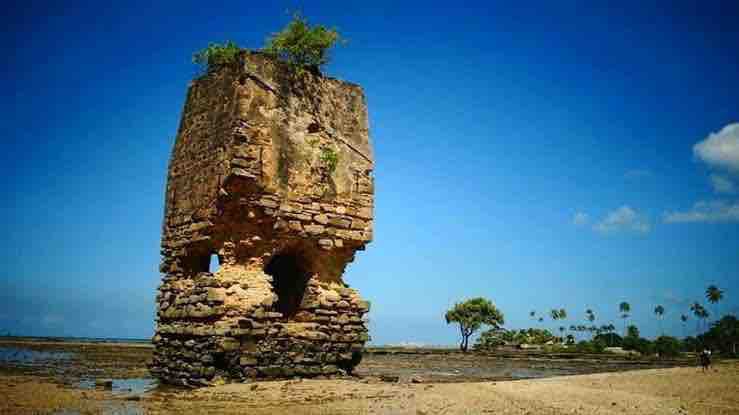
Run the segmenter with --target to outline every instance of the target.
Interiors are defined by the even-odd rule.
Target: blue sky
[[[0,261],[7,266],[0,278],[0,331],[31,335],[146,337],[152,335],[165,172],[188,82],[198,70],[190,62],[192,53],[210,42],[231,39],[246,47],[261,47],[266,36],[288,23],[286,10],[300,8],[311,22],[336,26],[350,42],[336,51],[326,73],[363,85],[367,96],[376,162],[375,239],[348,269],[344,278],[372,302],[372,335],[376,343],[455,344],[458,330],[443,322],[443,313],[453,302],[476,295],[491,298],[503,310],[509,328],[531,326],[529,311],[565,307],[570,315],[566,325],[583,323],[587,307],[596,311],[597,323],[617,322],[617,304],[625,300],[632,303],[633,321],[650,337],[658,332],[652,310],[657,303],[666,307],[665,328],[674,335],[683,333],[678,318],[690,301],[701,300],[706,286],[714,283],[727,292],[719,311],[739,313],[739,125],[739,8],[731,2],[672,3],[667,7],[628,2],[615,7],[594,2],[470,3],[455,8],[446,3],[378,2],[362,5],[329,2],[252,4],[161,1],[102,6],[98,3],[24,4],[6,8],[0,40],[7,60],[0,71],[4,97],[0,102],[3,144],[0,185],[6,197],[0,217]]]

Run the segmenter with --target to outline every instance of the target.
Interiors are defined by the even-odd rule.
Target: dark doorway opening
[[[276,311],[282,313],[285,318],[290,318],[296,314],[303,298],[308,280],[310,276],[308,272],[297,256],[290,254],[281,254],[274,256],[265,269],[265,272],[273,277],[273,284],[278,300],[275,306]]]

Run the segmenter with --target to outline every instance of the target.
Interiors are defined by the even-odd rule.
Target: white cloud
[[[411,348],[422,348],[427,346],[427,344],[421,342],[409,341],[401,341],[401,342],[394,344],[393,344],[388,345],[392,347]]]
[[[615,210],[610,212],[600,221],[593,225],[593,229],[602,233],[609,233],[622,230],[635,231],[641,233],[647,233],[652,229],[648,219],[627,205],[624,205]]]
[[[734,123],[726,126],[717,133],[712,133],[705,139],[694,145],[693,149],[695,156],[711,166],[716,167],[725,168],[739,173],[739,123]]]
[[[583,212],[576,212],[573,217],[572,222],[574,225],[581,226],[587,225],[590,221],[590,218],[588,214]]]
[[[703,201],[696,203],[689,211],[675,212],[666,212],[663,217],[664,222],[669,223],[680,223],[703,222],[713,223],[724,222],[739,222],[739,202],[729,203],[718,200],[712,201]]]
[[[711,184],[715,192],[719,193],[732,194],[736,192],[735,184],[728,178],[724,176],[716,174],[710,174],[710,180]]]

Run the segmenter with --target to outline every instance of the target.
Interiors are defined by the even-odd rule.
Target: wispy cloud
[[[724,168],[735,172],[739,172],[739,123],[734,123],[726,126],[718,132],[709,134],[708,137],[694,145],[693,150],[696,157],[713,167]]]
[[[711,174],[709,178],[712,186],[715,192],[719,193],[728,194],[732,194],[736,193],[736,188],[732,180],[722,175],[715,174]]]
[[[594,224],[593,229],[598,232],[603,233],[611,233],[621,231],[631,231],[641,233],[648,233],[651,229],[651,225],[646,217],[627,205],[624,205],[610,212],[601,220]]]
[[[690,299],[680,296],[671,290],[667,290],[660,296],[654,296],[653,299],[656,303],[663,303],[668,310],[675,309],[679,312],[683,312],[692,302]]]
[[[666,212],[663,216],[664,223],[702,223],[739,222],[739,202],[729,203],[717,200],[705,201],[698,202],[690,209],[686,211]]]

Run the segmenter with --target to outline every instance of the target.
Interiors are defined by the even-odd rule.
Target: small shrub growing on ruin
[[[307,20],[298,14],[295,14],[292,20],[283,30],[272,35],[267,41],[264,52],[288,63],[293,70],[299,73],[306,69],[312,70],[316,72],[324,65],[329,62],[329,50],[342,40],[339,34],[335,29],[329,29],[321,25],[317,25],[312,27],[308,24]]]
[[[328,147],[321,148],[321,153],[319,157],[322,164],[328,173],[328,174],[332,174],[336,169],[339,161],[338,154],[332,149]]]
[[[211,43],[205,48],[197,52],[193,56],[193,63],[200,65],[204,71],[209,72],[216,70],[219,68],[236,62],[238,55],[243,49],[238,46],[235,42],[228,41],[223,44]]]

